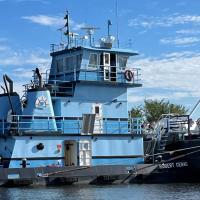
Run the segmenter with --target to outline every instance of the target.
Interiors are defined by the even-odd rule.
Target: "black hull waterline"
[[[191,140],[187,140],[175,142],[170,144],[171,145],[166,146],[166,150],[162,153],[157,153],[152,160],[154,161],[154,164],[150,164],[143,167],[143,169],[136,170],[134,178],[131,179],[130,183],[200,183],[200,139],[193,139]],[[144,170],[146,167],[146,173]]]
[[[85,166],[81,167],[80,166],[58,167],[50,167],[28,168],[12,168],[14,169],[4,168],[0,169],[0,186],[6,186],[11,187],[16,186],[39,185],[47,185],[45,186],[53,185],[58,186],[56,185],[87,184],[105,184],[122,183],[129,175],[133,171],[134,167],[125,165],[127,166],[103,166],[89,167]]]

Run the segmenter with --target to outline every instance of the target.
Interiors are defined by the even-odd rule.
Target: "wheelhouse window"
[[[57,73],[62,73],[63,71],[63,59],[59,59],[55,61],[57,62],[56,63]]]
[[[82,54],[76,54],[78,55],[69,56],[64,58],[64,64],[63,68],[64,72],[71,72],[75,70],[76,69],[80,69],[80,67],[82,59]]]
[[[64,68],[65,72],[70,71],[72,71],[74,68],[74,57],[72,56],[70,57],[66,57],[64,63],[65,67]]]
[[[116,66],[116,54],[110,54],[110,66]]]
[[[76,69],[80,69],[82,58],[82,54],[78,54],[80,55],[76,55]]]
[[[89,59],[89,67],[96,68],[97,68],[98,64],[98,54],[94,53],[91,53]]]
[[[128,57],[124,56],[120,56],[119,54],[118,59],[119,68],[123,70],[126,68]]]
[[[106,66],[110,66],[110,54],[108,53],[104,53],[104,65]]]

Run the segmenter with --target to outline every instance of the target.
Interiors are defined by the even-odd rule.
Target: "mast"
[[[69,49],[70,43],[70,34],[69,21],[69,13],[70,12],[66,11],[66,14],[64,18],[66,21],[65,26],[63,26],[67,29],[66,30],[64,33],[67,37],[67,41],[68,45],[67,45]]]
[[[110,35],[110,27],[112,24],[111,20],[109,20],[107,21],[108,29],[108,38]]]
[[[119,49],[119,28],[118,15],[118,0],[116,0],[116,22],[117,28],[116,29],[117,35],[116,33],[117,39],[116,37],[117,42],[117,46]]]

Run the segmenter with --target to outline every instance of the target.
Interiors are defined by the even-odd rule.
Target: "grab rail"
[[[21,134],[25,133],[44,132],[54,133],[55,132],[63,134],[82,134],[82,127],[83,117],[62,117],[58,116],[54,117],[44,116],[40,116],[18,115],[12,115],[12,121],[8,123],[5,119],[0,121],[0,136],[10,132]],[[103,118],[101,122],[102,123],[94,124],[94,134],[142,134],[142,126],[140,118],[135,118],[131,119],[125,118]]]

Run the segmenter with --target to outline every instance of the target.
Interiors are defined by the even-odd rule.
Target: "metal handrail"
[[[166,114],[162,114],[158,120],[158,121],[154,124],[159,125],[160,121],[165,119],[167,120],[166,123],[167,126],[165,128],[167,129],[164,131],[169,132],[170,132],[170,131],[179,133],[182,131],[180,130],[176,131],[172,130],[174,129],[172,128],[177,125],[180,126],[175,128],[179,128],[184,132],[186,132],[186,130],[183,130],[184,129],[182,125],[187,125],[187,130],[189,135],[190,134],[189,119],[189,115],[183,115],[185,114],[181,115],[176,113],[170,113]],[[156,131],[156,127],[154,127],[154,133],[156,136],[156,138],[160,138],[162,135],[161,131]]]
[[[50,78],[49,81],[53,80],[60,81],[66,81],[71,74],[70,81],[84,80],[88,81],[97,81],[99,80],[104,81],[108,81],[108,80],[104,79],[104,70],[101,68],[103,67],[102,65],[98,65],[98,68],[93,68],[95,69],[89,68],[79,69],[71,70],[57,74],[50,74]],[[138,72],[142,69],[136,68],[132,68],[128,70],[131,70],[133,72],[134,76],[135,77],[131,80],[133,81],[126,81],[125,77],[124,76],[124,69],[119,69],[114,66],[110,66],[111,68],[115,68],[117,69],[115,73],[115,71],[109,71],[109,80],[111,83],[113,78],[114,80],[113,82],[126,83],[139,83],[141,79],[139,77],[142,75]],[[46,79],[44,82],[48,82]]]
[[[42,116],[20,115],[12,115],[12,122],[9,123],[4,120],[3,119],[0,123],[0,133],[4,134],[10,130],[23,133],[24,132],[37,131],[60,132],[64,134],[66,134],[70,132],[72,133],[79,134],[81,133],[82,125],[82,117],[65,117],[57,116],[53,117],[47,116]],[[126,120],[118,118],[118,120],[110,118],[109,119],[105,118],[101,120],[103,122],[99,124],[99,128],[96,124],[96,128],[97,130],[101,130],[103,131],[99,133],[108,134],[142,134],[142,130],[141,123],[140,119],[135,118],[131,120],[127,118]],[[37,128],[41,125],[45,126],[45,128]],[[56,131],[55,129],[54,125],[52,124],[56,124]],[[34,127],[31,126],[34,124]]]

